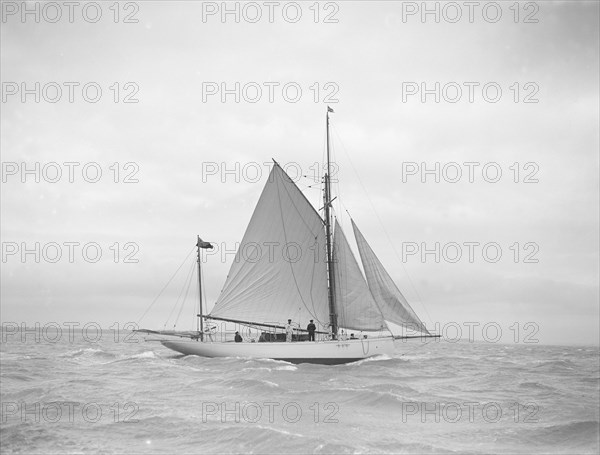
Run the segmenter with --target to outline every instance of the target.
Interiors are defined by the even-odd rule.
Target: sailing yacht
[[[433,337],[413,310],[352,220],[352,227],[363,269],[363,274],[338,221],[332,215],[329,124],[329,115],[334,111],[328,106],[326,116],[327,146],[327,161],[323,195],[323,217],[314,207],[277,162],[273,166],[240,245],[222,290],[211,312],[203,315],[202,305],[201,250],[213,247],[209,242],[197,241],[200,300],[197,332],[180,333],[140,330],[147,333],[177,336],[173,339],[160,339],[162,345],[182,354],[215,357],[265,358],[300,363],[340,364],[357,361],[372,356],[393,354],[395,338],[388,326],[390,322],[418,334],[414,337]],[[260,337],[239,342],[215,338],[214,324],[216,320],[262,331]],[[305,341],[309,321],[316,325],[316,341]],[[292,319],[294,335],[288,343],[283,335],[288,319]],[[347,338],[349,331],[360,333],[358,338]]]

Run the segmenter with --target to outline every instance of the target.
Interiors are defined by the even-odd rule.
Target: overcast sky
[[[272,157],[287,168],[293,178],[302,169],[298,184],[317,209],[323,206],[318,186],[309,189],[325,149],[325,105],[332,106],[332,144],[338,179],[336,212],[350,237],[348,211],[427,327],[442,328],[450,338],[454,322],[468,335],[467,323],[491,324],[501,327],[505,343],[528,336],[543,343],[598,343],[599,297],[598,267],[599,33],[598,2],[546,2],[481,4],[472,11],[463,2],[427,4],[436,14],[421,15],[421,2],[332,2],[319,4],[280,2],[270,11],[265,3],[239,4],[239,23],[234,14],[221,17],[221,2],[121,2],[118,16],[111,0],[97,9],[83,2],[72,11],[62,2],[35,12],[22,16],[21,2],[2,2],[1,60],[2,244],[2,323],[96,322],[104,326],[138,320],[195,244],[196,234],[231,251],[242,237],[266,179]],[[204,266],[208,308],[213,306],[225,279],[234,254],[209,256]],[[185,280],[188,264],[141,323],[152,328],[162,327]],[[438,241],[442,255],[421,255],[422,246],[432,250]],[[190,328],[191,305],[177,327]],[[428,170],[439,166],[439,183],[433,174],[421,175],[424,163]],[[39,242],[39,263],[33,253],[22,256],[23,248],[34,249]],[[103,258],[91,262],[99,246]],[[503,255],[494,263],[496,244]],[[473,242],[473,261],[469,261],[469,242]],[[222,100],[221,88],[233,90]],[[458,244],[463,256],[454,262]],[[57,243],[63,256],[55,261]],[[103,175],[93,184],[98,167]]]

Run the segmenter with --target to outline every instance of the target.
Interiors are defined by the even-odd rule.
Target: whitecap
[[[155,353],[152,351],[144,351],[144,352],[133,355],[129,358],[155,358],[157,357]]]
[[[275,368],[275,370],[282,371],[295,371],[299,368],[297,366],[290,364],[289,365],[285,365],[278,367]]]

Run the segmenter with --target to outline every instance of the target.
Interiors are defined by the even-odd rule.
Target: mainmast
[[[331,237],[331,201],[330,164],[330,149],[329,126],[329,113],[334,111],[328,105],[327,110],[326,119],[327,169],[324,178],[325,189],[324,194],[325,225],[326,229],[326,247],[327,257],[328,279],[328,297],[331,329],[333,338],[337,339],[337,329],[338,331],[335,298],[335,280],[333,256]]]

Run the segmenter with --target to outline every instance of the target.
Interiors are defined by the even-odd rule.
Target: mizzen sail
[[[343,328],[355,330],[369,330],[373,331],[386,329],[385,322],[381,313],[369,289],[347,240],[347,239],[336,219],[334,235],[334,264],[336,287],[335,286],[338,318],[338,325]]]
[[[417,330],[425,334],[429,334],[423,323],[418,317],[411,307],[381,263],[357,227],[352,219],[352,224],[355,236],[369,288],[374,299],[383,314],[384,320],[412,329]]]
[[[304,328],[312,318],[317,324],[326,325],[329,319],[326,259],[325,254],[325,233],[322,219],[290,178],[276,162],[270,174],[240,245],[221,293],[209,316],[261,323],[284,323],[289,317]]]

